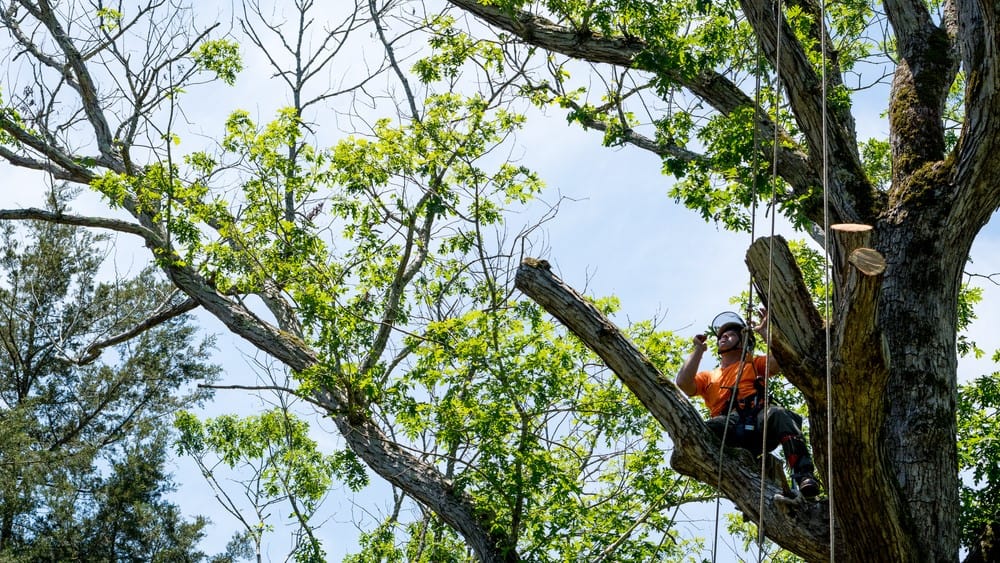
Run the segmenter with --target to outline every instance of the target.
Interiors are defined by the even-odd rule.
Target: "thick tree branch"
[[[95,176],[88,168],[79,163],[77,159],[59,149],[56,145],[41,138],[25,129],[22,124],[12,119],[9,112],[0,109],[0,130],[9,134],[17,141],[41,154],[48,162],[43,163],[36,159],[14,153],[5,147],[0,147],[0,155],[8,160],[12,165],[19,166],[27,164],[30,168],[50,170],[58,178],[82,184],[89,184]]]
[[[742,107],[754,108],[754,100],[744,92],[731,80],[709,67],[691,75],[673,68],[652,68],[638,63],[637,56],[649,50],[646,44],[635,38],[608,37],[593,32],[581,33],[524,11],[514,12],[482,4],[477,0],[447,0],[453,5],[476,16],[489,24],[513,34],[528,44],[583,60],[653,72],[687,89],[722,114],[727,115]],[[779,135],[778,168],[782,177],[796,190],[797,195],[803,195],[821,183],[807,156],[794,148],[794,140],[782,130]],[[774,124],[763,110],[759,110],[757,125],[761,138],[774,138]],[[649,60],[669,57],[651,56]]]
[[[147,241],[156,241],[159,237],[154,231],[136,223],[114,219],[99,217],[72,215],[36,208],[25,208],[23,209],[8,209],[0,210],[0,220],[30,220],[45,221],[60,224],[85,227],[98,228],[136,235]]]
[[[993,212],[1000,207],[1000,179],[997,172],[1000,168],[1000,140],[995,133],[995,125],[1000,118],[1000,58],[1000,15],[996,3],[971,0],[955,0],[959,14],[956,25],[961,48],[962,66],[966,69],[965,118],[956,160],[955,185],[959,188],[951,211],[953,232],[966,225],[972,225],[976,231],[989,220]]]
[[[437,469],[418,459],[387,437],[370,421],[362,424],[345,416],[338,416],[334,419],[349,446],[379,474],[393,485],[405,491],[410,496],[431,509],[445,522],[463,536],[481,561],[493,563],[515,563],[520,560],[516,548],[501,531],[502,527],[492,525],[493,515],[474,509],[474,502],[468,494],[442,475]]]
[[[20,155],[12,151],[5,147],[0,146],[0,157],[16,167],[40,171],[51,175],[52,179],[77,182],[85,179],[84,177],[65,170],[49,161],[38,160],[27,156]]]
[[[893,156],[893,186],[889,196],[897,201],[905,199],[909,191],[923,192],[927,187],[920,185],[914,188],[908,181],[914,173],[944,158],[946,148],[944,115],[946,100],[958,70],[960,61],[954,40],[946,30],[935,26],[924,2],[915,0],[888,0],[885,4],[888,18],[896,33],[899,63],[895,70],[889,108],[890,140]]]
[[[926,36],[935,26],[927,7],[926,3],[921,0],[886,0],[884,3],[887,15],[893,27],[898,43],[913,43]],[[901,51],[907,51],[913,47],[902,46]]]
[[[489,517],[481,514],[471,497],[459,490],[435,468],[412,455],[386,436],[374,421],[359,409],[351,409],[349,401],[342,390],[327,386],[315,390],[308,401],[319,405],[331,415],[353,451],[381,476],[433,510],[446,522],[460,532],[481,559],[492,562],[517,562],[517,553],[506,537],[499,535],[489,521]],[[234,333],[241,336],[257,348],[270,354],[294,370],[301,372],[314,368],[320,363],[316,353],[299,337],[262,321],[245,308],[222,295],[206,280],[186,267],[164,260],[162,267],[173,283],[221,321]]]
[[[835,515],[866,515],[846,521],[838,518],[838,534],[851,538],[865,537],[864,528],[876,525],[894,530],[899,538],[905,538],[908,514],[880,433],[885,419],[886,384],[889,374],[880,332],[877,325],[878,300],[882,282],[878,261],[857,253],[870,244],[872,228],[859,225],[845,225],[832,229],[831,237],[835,246],[832,259],[836,292],[832,305],[831,349],[827,350],[823,322],[813,304],[785,241],[780,237],[756,240],[748,252],[747,262],[758,290],[767,302],[769,316],[777,329],[773,338],[771,352],[775,354],[787,378],[802,391],[809,408],[810,437],[821,476],[829,475],[832,468],[833,483],[826,483],[833,493]],[[837,546],[851,561],[868,554],[875,560],[900,560],[916,546],[909,544],[877,545],[850,542]],[[827,451],[832,439],[833,450],[843,457],[847,451],[854,462],[845,465],[845,458],[828,459]],[[827,398],[826,377],[829,369],[832,396]],[[875,495],[881,495],[880,502],[873,506],[870,500]],[[832,422],[832,435],[827,429]]]
[[[804,396],[815,404],[825,404],[824,373],[824,323],[803,280],[802,274],[783,237],[758,238],[747,251],[746,261],[761,300],[768,310],[769,323],[772,327],[769,353],[774,354],[786,379],[803,392]]]
[[[759,523],[763,517],[767,535],[789,549],[810,560],[822,559],[828,552],[824,543],[828,527],[823,519],[824,503],[813,503],[786,514],[776,506],[772,498],[782,491],[775,482],[766,481],[764,485],[765,494],[764,513],[759,513],[761,478],[749,454],[735,450],[720,459],[719,443],[710,433],[696,410],[676,385],[665,377],[600,311],[551,273],[547,262],[529,258],[523,261],[516,278],[516,286],[559,320],[597,354],[661,424],[671,437],[674,447],[671,463],[676,470],[712,486],[716,486],[746,514]],[[718,482],[720,467],[722,476]]]
[[[748,21],[756,31],[766,57],[777,69],[793,113],[807,144],[813,183],[796,183],[785,177],[799,196],[822,187],[822,172],[824,164],[829,164],[834,172],[829,175],[828,195],[832,222],[871,222],[881,206],[880,197],[868,181],[860,160],[853,120],[848,109],[834,110],[823,96],[823,76],[813,65],[808,54],[783,16],[777,17],[774,11],[776,3],[766,0],[742,0],[741,4]],[[827,86],[828,96],[832,96],[834,89],[842,84],[835,55],[828,52]],[[819,21],[820,11],[815,3],[806,1],[796,3]],[[825,26],[813,25],[811,32],[818,48],[825,33]],[[811,220],[823,224],[820,208],[809,212]],[[824,114],[826,118],[826,143],[823,138]],[[829,153],[824,158],[824,145]]]
[[[66,63],[75,78],[75,82],[70,82],[75,86],[90,124],[93,129],[100,153],[107,158],[113,158],[113,140],[110,127],[104,115],[97,87],[84,60],[70,36],[60,23],[57,15],[48,0],[40,0],[35,7],[26,2],[20,3],[47,28],[66,58]]]

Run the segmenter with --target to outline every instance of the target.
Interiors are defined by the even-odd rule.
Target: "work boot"
[[[792,472],[792,478],[802,495],[808,499],[815,498],[819,493],[819,485],[813,475],[814,467],[803,439],[798,435],[790,434],[779,439],[788,464]]]
[[[811,500],[818,496],[820,489],[819,484],[811,472],[799,473],[793,473],[793,480],[796,484],[801,495],[807,499]]]

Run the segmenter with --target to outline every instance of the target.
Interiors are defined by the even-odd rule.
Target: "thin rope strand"
[[[723,465],[723,457],[729,425],[729,419],[731,415],[735,404],[740,382],[745,368],[745,354],[739,363],[737,377],[730,393],[719,451],[719,458],[715,504],[715,523],[712,550],[712,562],[716,563],[720,508],[722,475]],[[740,344],[745,347],[745,343]]]
[[[781,62],[781,43],[783,0],[778,0],[775,13],[775,83],[773,96],[774,120],[774,130],[772,144],[771,192],[769,210],[771,220],[768,250],[768,273],[766,293],[766,302],[770,305],[772,298],[772,281],[774,266],[774,238],[776,230],[776,188],[778,175],[779,113],[782,90],[780,74]],[[770,453],[766,451],[767,441],[767,425],[769,413],[769,376],[770,362],[768,361],[765,367],[763,391],[764,395],[764,415],[762,435],[759,505],[758,544],[758,563],[762,560],[764,539],[766,529],[764,513],[766,482],[766,456]],[[769,358],[771,345],[771,324],[769,319],[765,335],[767,351]]]
[[[753,243],[755,237],[757,212],[758,174],[760,159],[760,136],[756,121],[760,111],[761,103],[761,55],[760,40],[756,45],[754,66],[755,90],[754,120],[752,126],[754,148],[752,157],[750,242]],[[731,415],[740,380],[745,368],[745,352],[744,354],[726,413],[726,423],[723,428],[722,443],[719,452],[719,462],[715,500],[715,512],[712,551],[712,562],[716,563],[720,511],[722,471],[725,440],[728,433],[729,419]],[[750,275],[748,291],[748,297],[745,318],[749,319],[753,306],[753,279]],[[744,347],[748,339],[744,338]]]
[[[829,530],[829,559],[831,563],[835,562],[835,521],[833,477],[833,433],[831,333],[832,310],[830,295],[830,223],[829,219],[828,160],[827,74],[826,11],[826,1],[822,0],[820,4],[821,16],[820,24],[821,42],[821,60],[823,108],[822,121],[823,179],[824,253],[824,302],[827,319],[825,326],[825,341],[826,371],[825,375],[827,406],[827,486]]]
[[[753,181],[753,191],[751,200],[753,207],[752,214],[751,245],[755,238],[755,230],[758,208],[757,204],[758,194],[758,175],[760,156],[760,136],[756,121],[753,128],[754,136]],[[758,116],[761,106],[760,84],[761,62],[761,43],[759,39],[756,44],[756,73],[757,77],[754,116]],[[747,319],[752,314],[754,289],[753,278],[751,274],[748,292]],[[763,527],[758,525],[758,563],[761,559],[763,552],[762,542],[761,540]],[[762,487],[758,513],[760,522],[763,522],[763,487]],[[762,457],[761,468],[761,476],[765,470],[764,463],[766,459]],[[766,433],[766,411],[765,409],[764,427]],[[761,451],[766,455],[762,446]]]

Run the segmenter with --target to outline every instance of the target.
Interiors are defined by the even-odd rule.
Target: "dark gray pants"
[[[767,443],[762,446],[765,418],[763,409],[756,413],[748,412],[741,413],[734,411],[728,417],[724,415],[706,419],[706,425],[722,440],[724,430],[726,445],[743,448],[758,456],[763,452],[770,452],[780,445],[793,471],[797,473],[812,471],[812,462],[801,431],[802,417],[796,413],[779,406],[770,406],[766,420],[767,429],[766,436]]]

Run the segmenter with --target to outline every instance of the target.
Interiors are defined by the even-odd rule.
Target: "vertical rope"
[[[757,122],[761,105],[761,63],[762,59],[760,41],[756,43],[754,66],[755,86],[755,101],[752,127],[753,141],[753,153],[752,158],[750,243],[754,242],[756,227],[758,181],[758,171],[760,163],[760,137]],[[739,383],[745,368],[745,361],[749,339],[744,335],[742,342],[743,352],[737,377],[726,412],[727,422],[723,429],[722,442],[719,452],[719,461],[715,501],[715,512],[712,551],[712,562],[716,563],[721,494],[722,468],[725,442],[728,431],[728,419],[732,412],[738,391]],[[744,318],[749,322],[753,307],[753,281],[751,276],[749,281],[747,305]]]
[[[835,522],[833,474],[833,433],[831,331],[831,325],[833,314],[830,296],[831,281],[830,276],[830,234],[828,180],[829,175],[828,166],[829,155],[828,142],[827,91],[827,65],[826,0],[821,0],[820,5],[820,14],[822,93],[822,125],[823,175],[822,180],[823,194],[824,246],[824,303],[826,315],[825,332],[825,340],[826,370],[825,377],[827,404],[827,474],[826,483],[828,502],[829,536],[829,557],[831,563],[835,562]]]
[[[714,529],[712,549],[712,562],[716,563],[719,525],[723,460],[724,451],[729,427],[729,418],[733,411],[738,394],[739,384],[745,368],[746,348],[748,340],[744,334],[741,344],[744,353],[738,366],[738,371],[736,380],[730,393],[719,451],[719,459],[715,500],[715,508]]]
[[[772,280],[774,268],[774,240],[776,229],[776,188],[778,176],[779,114],[782,91],[780,74],[781,62],[781,45],[783,0],[777,0],[775,15],[775,79],[773,97],[774,119],[773,117],[774,129],[772,144],[771,192],[769,201],[770,225],[770,234],[768,248],[768,272],[766,294],[766,303],[772,303]],[[758,562],[762,561],[766,526],[764,516],[766,483],[767,441],[767,432],[770,403],[769,379],[770,375],[770,361],[765,366],[763,390],[763,407],[764,411],[762,435],[760,477],[758,538]],[[771,345],[771,323],[768,322],[765,335],[766,345],[769,357]]]
[[[770,204],[771,214],[767,300],[771,301],[771,290],[770,279],[773,274],[773,240],[776,229],[776,194],[773,187],[777,177],[778,118],[781,92],[780,81],[777,71],[780,66],[780,43],[782,0],[778,1],[776,16],[776,47],[774,107],[774,131],[771,180],[772,184]],[[751,189],[751,214],[750,243],[754,242],[756,233],[759,156],[761,155],[759,129],[756,122],[761,106],[761,42],[759,39],[756,46],[755,67],[755,101],[753,130],[754,144]],[[763,515],[764,509],[766,474],[766,448],[768,412],[770,407],[768,384],[770,366],[765,364],[763,410],[764,415],[762,435],[758,532],[757,536],[758,562],[763,560],[765,527]],[[719,455],[720,459],[716,490],[715,527],[713,538],[712,561],[716,562],[721,491],[722,465],[725,441],[729,426],[728,419],[732,412],[738,392],[739,383],[744,373],[747,354],[752,354],[754,350],[748,350],[749,339],[744,334],[743,341],[743,352],[736,381],[728,406]],[[753,279],[750,275],[747,304],[744,316],[748,324],[747,330],[752,330],[753,299],[754,291]],[[771,346],[771,331],[769,322],[765,336],[767,348]]]
[[[752,129],[754,149],[752,159],[750,240],[752,245],[755,236],[757,205],[757,192],[760,145],[759,131],[756,125],[761,99],[761,51],[759,40],[756,46],[754,64],[755,92],[754,120]],[[726,412],[727,422],[723,429],[722,441],[719,452],[719,461],[715,501],[715,512],[712,551],[712,562],[716,563],[721,493],[722,469],[725,442],[728,431],[728,418],[732,413],[739,385],[745,366],[746,348],[748,340],[744,335],[742,344],[744,348],[744,353],[740,363],[737,377]],[[750,319],[749,314],[753,305],[753,282],[751,277],[749,282],[747,303],[745,318]]]

